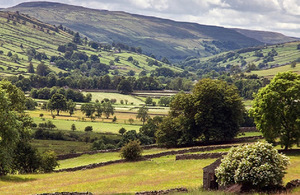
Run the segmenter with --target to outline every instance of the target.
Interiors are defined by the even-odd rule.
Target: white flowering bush
[[[255,189],[262,189],[267,188],[273,186],[278,186],[282,184],[282,179],[284,176],[286,168],[289,163],[289,159],[285,155],[281,154],[270,144],[262,142],[258,142],[254,144],[249,144],[232,148],[230,150],[227,155],[222,159],[222,163],[220,165],[216,170],[217,181],[222,185],[235,184],[242,184]]]

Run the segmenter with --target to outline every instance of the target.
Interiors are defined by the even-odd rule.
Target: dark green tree
[[[35,73],[34,68],[32,63],[30,62],[28,67],[27,68],[27,72],[30,73]]]
[[[132,91],[132,86],[130,82],[126,79],[122,79],[124,80],[120,80],[122,81],[118,84],[117,89],[119,91],[123,94],[130,94],[133,90]]]
[[[111,103],[112,102],[104,102],[102,105],[104,115],[105,115],[107,119],[108,119],[110,115],[114,115],[114,108]]]
[[[261,131],[268,142],[274,143],[277,138],[280,138],[281,145],[285,147],[286,150],[291,147],[295,144],[299,144],[300,136],[300,102],[299,104],[300,96],[300,76],[296,73],[288,72],[283,73],[278,73],[272,80],[269,85],[259,90],[259,91],[255,97],[253,107],[250,111],[250,115],[253,117],[256,124],[257,129]]]
[[[173,145],[193,144],[195,140],[198,140],[202,137],[204,141],[215,140],[228,140],[235,137],[239,129],[239,125],[243,119],[244,106],[235,86],[230,85],[223,81],[208,79],[201,79],[195,86],[191,94],[180,93],[176,95],[170,105],[171,110],[168,117],[163,122],[156,134],[158,143],[169,146]]]
[[[86,117],[88,117],[92,119],[93,117],[93,115],[95,111],[95,107],[94,103],[86,103],[84,104],[81,105],[81,110],[84,114],[85,112]]]
[[[74,101],[70,99],[70,100],[67,101],[67,110],[69,113],[71,117],[74,113],[76,109],[76,104],[77,103],[73,102]]]
[[[67,109],[67,101],[64,95],[57,93],[55,94],[51,97],[51,98],[48,103],[48,108],[51,110],[56,110],[57,114],[57,116],[59,116],[59,112],[62,111],[68,110]]]

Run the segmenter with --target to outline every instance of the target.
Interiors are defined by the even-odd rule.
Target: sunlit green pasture
[[[291,68],[291,65],[287,65],[274,68],[270,69],[254,71],[251,72],[251,74],[257,74],[258,76],[262,76],[270,78],[274,77],[277,73],[282,72],[290,71],[294,72],[298,72],[296,73],[300,74],[300,63],[297,63],[295,68]]]
[[[39,174],[19,175],[5,176],[0,178],[0,190],[2,194],[31,194],[62,191],[76,192],[84,192],[88,191],[97,194],[128,193],[133,193],[139,191],[157,190],[168,189],[178,187],[186,187],[189,189],[196,189],[202,186],[202,179],[203,175],[202,168],[215,161],[215,159],[199,160],[187,160],[175,161],[175,156],[167,156],[165,157],[157,158],[150,161],[144,161],[140,162],[115,164],[93,169],[73,172],[68,172],[45,174]],[[291,180],[299,178],[300,170],[300,159],[299,155],[292,155],[290,156],[291,163],[288,168],[286,176],[284,178],[284,184]]]
[[[72,172],[67,172],[47,174],[40,174],[20,175],[1,177],[0,182],[0,190],[2,194],[32,194],[50,192],[66,191],[73,192],[84,192],[88,191],[97,194],[128,193],[133,193],[139,191],[168,189],[178,187],[196,188],[202,185],[202,168],[212,163],[215,159],[201,160],[193,160],[175,161],[175,156],[167,156],[149,161],[145,161],[132,163],[121,163],[88,170]]]
[[[48,120],[52,121],[58,130],[67,130],[71,131],[71,125],[75,123],[76,129],[76,131],[84,131],[86,126],[92,126],[93,128],[93,132],[104,133],[113,133],[118,134],[119,129],[123,127],[127,130],[136,130],[138,131],[141,126],[139,125],[133,125],[120,123],[104,122],[98,122],[84,121],[72,120],[48,119],[44,121],[40,118],[35,117],[33,119],[36,124],[47,122]]]

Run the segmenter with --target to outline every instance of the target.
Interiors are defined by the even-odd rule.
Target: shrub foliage
[[[129,161],[134,161],[139,160],[142,156],[142,148],[140,146],[140,142],[135,140],[133,141],[131,141],[127,144],[121,148],[121,154],[120,154],[122,158],[124,158]]]
[[[288,163],[289,165],[289,160],[284,154],[279,154],[277,150],[273,148],[271,144],[260,142],[253,144],[249,144],[232,148],[222,161],[221,165],[216,169],[216,174],[218,181],[222,185],[235,184],[235,183],[255,189],[259,190],[264,189],[272,189],[272,187],[281,185]]]

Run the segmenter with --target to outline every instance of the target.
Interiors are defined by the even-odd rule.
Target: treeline
[[[46,88],[35,89],[37,88],[32,89],[30,93],[30,95],[32,98],[45,99],[51,99],[52,96],[57,93],[61,94],[65,96],[67,100],[70,100],[78,102],[90,102],[92,97],[93,96],[89,93],[86,95],[79,91],[71,89],[67,89],[55,87],[50,88],[44,87]]]

